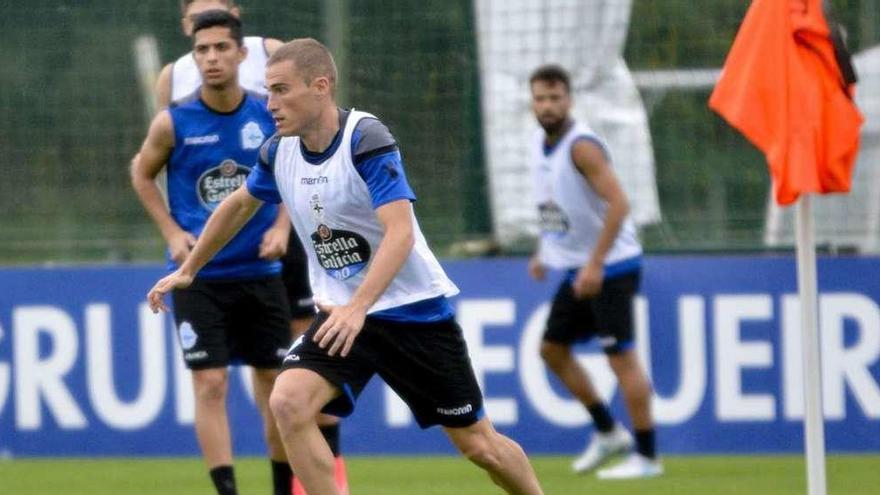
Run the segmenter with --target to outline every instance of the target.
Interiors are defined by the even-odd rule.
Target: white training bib
[[[239,85],[245,89],[266,96],[267,92],[265,85],[265,69],[268,58],[264,44],[264,37],[244,37],[244,45],[248,50],[246,58],[239,66]],[[172,66],[171,81],[171,101],[175,102],[195,92],[202,85],[202,78],[191,52],[180,57]]]
[[[541,130],[534,139],[532,160],[536,202],[539,210],[541,233],[539,256],[542,263],[556,269],[569,269],[581,267],[588,261],[604,225],[607,203],[595,191],[573,162],[571,155],[572,146],[579,139],[584,138],[599,143],[607,153],[608,148],[600,138],[586,125],[575,123],[547,154],[544,148],[545,133]],[[607,265],[638,256],[642,253],[631,218],[628,216],[624,221],[615,241],[603,262]],[[612,164],[610,155],[607,163]]]
[[[363,280],[385,232],[375,212],[367,185],[356,169],[353,160],[351,149],[353,131],[362,118],[374,118],[371,114],[352,110],[347,119],[338,147],[332,155],[318,165],[311,164],[303,157],[299,137],[288,137],[280,139],[274,161],[274,173],[279,192],[290,213],[296,232],[308,254],[310,282],[317,303],[347,304]],[[372,313],[441,296],[454,296],[459,290],[446,275],[436,258],[430,250],[413,214],[415,244],[406,261],[384,293],[367,313]]]

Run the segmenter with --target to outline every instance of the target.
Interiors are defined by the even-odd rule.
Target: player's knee
[[[559,344],[545,341],[542,341],[540,348],[540,356],[546,364],[552,368],[560,365],[570,357],[570,347]]]
[[[619,377],[637,377],[643,373],[635,351],[631,349],[607,355],[608,359],[609,365],[614,373]]]
[[[225,401],[227,388],[227,379],[225,373],[219,372],[213,372],[216,370],[208,370],[194,373],[195,393],[195,399],[201,403],[219,403]]]
[[[609,356],[609,364],[625,392],[631,395],[650,395],[651,391],[651,387],[650,382],[634,351],[631,350],[615,354]]]
[[[284,383],[277,383],[270,396],[269,403],[270,408],[276,420],[280,424],[284,424],[294,426],[311,422],[315,420],[315,413],[310,406],[310,397],[307,390]]]

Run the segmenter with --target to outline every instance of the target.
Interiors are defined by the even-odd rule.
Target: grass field
[[[568,471],[569,458],[543,456],[532,459],[546,494],[709,495],[805,494],[803,458],[793,456],[748,456],[664,457],[666,473],[663,477],[644,481],[598,481],[592,476],[575,476]],[[192,458],[117,460],[13,460],[0,462],[0,495],[139,495],[144,494],[179,495],[209,495],[213,492],[200,461]],[[352,495],[470,495],[500,493],[479,470],[463,460],[451,457],[352,457],[347,460]],[[829,494],[876,495],[880,490],[880,456],[833,456],[828,459]],[[269,467],[263,459],[238,459],[236,467],[240,493],[244,495],[269,495]]]

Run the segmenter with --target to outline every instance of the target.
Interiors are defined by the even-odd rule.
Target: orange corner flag
[[[852,100],[855,79],[848,65],[845,76],[838,61],[840,54],[847,55],[841,45],[835,46],[820,0],[753,0],[724,64],[720,79],[711,96],[709,106],[743,134],[766,155],[773,182],[776,201],[783,205],[791,204],[803,193],[849,192],[859,142],[859,129],[864,120]]]

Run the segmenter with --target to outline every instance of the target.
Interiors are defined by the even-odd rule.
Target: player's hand
[[[544,265],[539,260],[538,256],[532,256],[529,261],[528,266],[528,272],[531,278],[537,281],[544,281],[546,274],[546,269]]]
[[[604,274],[604,268],[602,264],[590,262],[580,269],[577,274],[572,286],[573,291],[576,298],[582,299],[594,296],[601,290]]]
[[[178,270],[159,280],[148,293],[147,297],[150,308],[154,314],[160,311],[168,312],[170,308],[163,302],[163,296],[174,289],[178,289],[185,288],[191,285],[193,281],[193,276],[184,274]]]
[[[264,234],[259,249],[259,257],[266,260],[277,260],[286,254],[290,232],[289,229],[285,229],[276,227],[271,227]]]
[[[181,229],[176,232],[168,236],[167,241],[171,258],[179,266],[185,261],[196,241],[195,236],[188,232]]]
[[[333,306],[318,304],[318,309],[329,315],[314,335],[313,340],[323,349],[330,347],[327,351],[328,355],[333,356],[338,352],[342,358],[349,354],[355,339],[362,329],[365,321],[366,309],[351,305]]]

